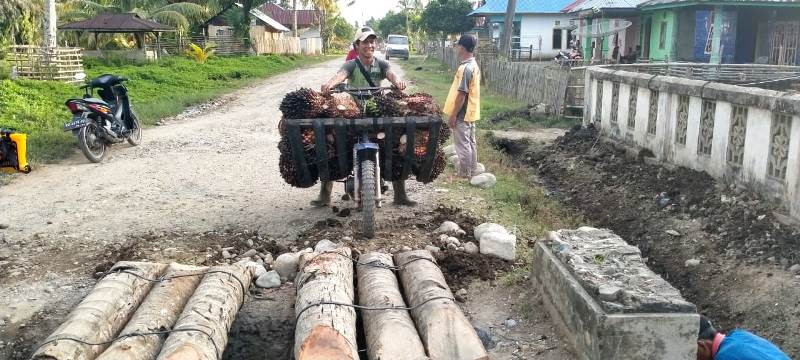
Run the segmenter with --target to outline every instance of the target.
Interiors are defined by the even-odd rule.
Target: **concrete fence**
[[[584,124],[595,123],[602,135],[636,148],[646,148],[653,152],[658,160],[705,172],[719,179],[743,185],[785,205],[793,217],[800,219],[800,94],[676,77],[654,75],[591,66],[586,72],[585,91],[587,99],[584,106]]]

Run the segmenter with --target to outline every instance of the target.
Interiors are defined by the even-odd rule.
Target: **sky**
[[[399,11],[398,2],[397,0],[355,0],[355,4],[352,6],[346,6],[351,0],[338,0],[338,1],[342,14],[348,22],[353,24],[357,21],[359,25],[363,25],[371,17],[378,19],[383,17],[389,10]]]

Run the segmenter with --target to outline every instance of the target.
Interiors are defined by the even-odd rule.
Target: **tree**
[[[501,45],[501,51],[504,56],[509,56],[511,48],[511,43],[513,31],[513,22],[516,6],[516,0],[508,0],[507,5],[503,34]]]
[[[328,20],[330,21],[326,22],[331,25],[328,27],[332,33],[329,38],[329,49],[331,48],[346,49],[351,42],[355,34],[356,29],[342,17],[338,15]]]
[[[472,5],[466,0],[431,0],[422,13],[422,22],[429,31],[441,35],[443,41],[445,36],[452,34],[459,34],[471,30],[474,26],[474,20],[467,15],[472,11]]]
[[[40,23],[43,15],[43,2],[39,1],[21,0],[0,0],[0,47],[4,46],[10,43],[35,44],[41,42],[42,27]]]
[[[123,0],[68,0],[63,3],[64,8],[69,10],[64,13],[71,21],[90,18],[102,13],[135,13],[143,18],[152,20],[160,23],[174,26],[182,33],[187,31],[192,24],[200,23],[206,19],[210,12],[206,6],[187,1],[153,0],[145,1]],[[254,1],[252,0],[245,0],[243,5]]]
[[[406,15],[401,13],[396,13],[393,11],[389,11],[380,21],[377,28],[373,28],[378,34],[381,37],[385,39],[389,34],[407,34],[406,29]]]

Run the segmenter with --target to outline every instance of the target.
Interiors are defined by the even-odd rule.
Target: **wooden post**
[[[156,53],[154,57],[157,61],[158,60],[160,59],[161,51],[161,41],[160,43],[161,33],[159,32],[155,32],[156,38],[156,49],[155,51]]]
[[[419,250],[395,254],[395,261],[400,267],[400,278],[410,307],[416,307],[412,312],[420,336],[426,348],[431,359],[489,360],[488,355],[474,329],[453,299],[453,295],[433,257],[428,250]]]
[[[102,343],[110,340],[120,332],[149,291],[153,283],[143,279],[156,279],[166,270],[166,264],[130,262],[118,262],[111,270],[112,272],[99,281],[92,291],[73,309],[64,323],[60,326],[44,341],[45,345],[40,348],[33,354],[32,359],[63,360],[93,360],[109,345],[91,346],[68,340],[49,342],[67,336],[92,343]],[[139,275],[137,276],[123,272],[113,271],[124,271]]]
[[[206,268],[176,264],[169,264],[164,277],[168,280],[156,284],[144,300],[120,334],[146,333],[158,331],[162,329],[172,329],[179,315],[202,278]],[[151,360],[157,355],[166,337],[162,335],[149,335],[124,338],[115,342],[96,359],[98,360]]]
[[[206,332],[194,331],[173,332],[166,340],[156,360],[205,360],[220,359],[227,343],[228,333],[237,313],[243,302],[252,281],[253,271],[247,264],[240,262],[232,265],[218,266],[210,268],[202,280],[178,319],[174,329],[197,329]]]
[[[407,310],[388,310],[386,311],[362,311],[363,321],[367,342],[367,354],[370,360],[390,359],[401,360],[427,360],[423,345]],[[358,282],[359,305],[371,307],[406,307],[395,274],[392,270],[368,265],[358,265],[357,270]],[[390,267],[395,266],[391,255],[380,253],[372,252],[360,256],[359,261],[363,263],[376,263]]]
[[[533,47],[532,43],[529,47],[529,61],[532,61]]]
[[[340,248],[331,252],[305,254],[301,257],[299,270],[296,280],[297,296],[295,308],[297,320],[295,333],[294,356],[295,360],[359,360],[356,338],[356,311],[351,307],[336,305],[317,305],[321,302],[330,301],[347,304],[353,304],[354,296],[352,262],[349,258],[352,251],[348,248]]]

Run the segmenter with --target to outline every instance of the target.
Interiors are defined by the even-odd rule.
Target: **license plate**
[[[64,129],[65,131],[77,129],[86,126],[89,122],[90,120],[85,116],[75,116],[71,122],[64,125]]]

